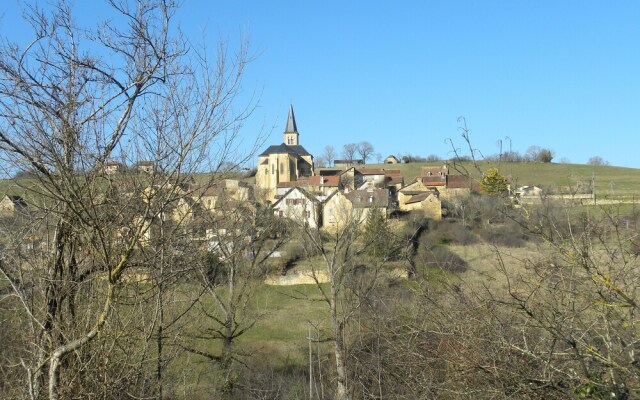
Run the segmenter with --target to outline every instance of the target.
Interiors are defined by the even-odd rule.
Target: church
[[[274,200],[278,184],[284,182],[292,182],[307,178],[314,175],[313,162],[313,157],[304,147],[299,144],[299,135],[292,105],[290,107],[282,144],[270,146],[262,153],[258,157],[258,162],[256,174],[256,184],[260,192],[260,197],[265,200],[270,201]]]

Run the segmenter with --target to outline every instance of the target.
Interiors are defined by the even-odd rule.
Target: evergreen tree
[[[393,249],[394,237],[392,233],[387,220],[380,209],[376,208],[372,208],[368,214],[365,226],[364,237],[365,241],[368,245],[367,254],[373,257],[388,258],[392,257]]]
[[[498,169],[494,168],[489,168],[485,173],[483,177],[480,182],[482,188],[485,193],[491,196],[503,196],[508,188],[506,180],[504,176],[499,173]]]

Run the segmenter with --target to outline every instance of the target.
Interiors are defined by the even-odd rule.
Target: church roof
[[[303,146],[299,145],[287,145],[283,143],[279,145],[274,145],[270,146],[262,153],[258,156],[267,156],[271,154],[294,154],[300,156],[307,156],[311,155]]]
[[[290,108],[287,121],[285,133],[293,132],[297,133],[297,125],[296,125],[294,113],[292,105],[290,105]]]

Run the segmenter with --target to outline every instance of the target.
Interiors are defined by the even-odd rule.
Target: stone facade
[[[314,175],[313,156],[304,149],[299,143],[299,136],[292,107],[290,107],[287,126],[283,135],[283,143],[279,145],[273,145],[259,155],[256,176],[256,184],[259,192],[259,196],[264,201],[272,202],[276,200],[276,193],[279,183],[284,182],[292,182],[307,178]]]

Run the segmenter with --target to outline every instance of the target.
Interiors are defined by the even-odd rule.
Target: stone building
[[[314,175],[313,157],[304,147],[299,144],[299,135],[292,106],[290,106],[286,127],[283,137],[283,143],[278,145],[273,145],[268,148],[258,156],[258,162],[256,174],[256,184],[259,191],[259,195],[263,200],[272,202],[275,200],[276,192],[279,183],[284,182],[294,182]]]

